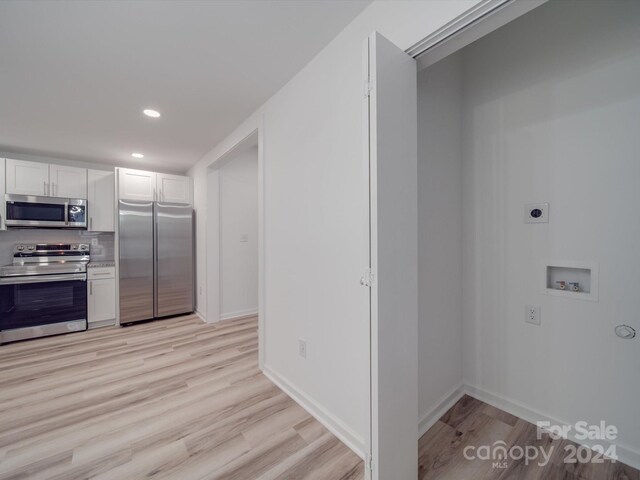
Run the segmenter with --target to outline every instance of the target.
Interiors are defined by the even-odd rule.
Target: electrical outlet
[[[93,246],[97,246],[98,244],[98,238],[92,238],[91,241],[91,245]]]
[[[307,347],[306,340],[300,338],[298,341],[298,346],[299,354],[301,357],[306,359],[307,353]]]
[[[540,306],[526,305],[525,308],[525,321],[530,324],[539,325],[541,324],[540,311]]]

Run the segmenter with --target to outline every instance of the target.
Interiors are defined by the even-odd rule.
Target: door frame
[[[219,154],[206,166],[207,182],[207,216],[205,237],[207,246],[211,238],[215,239],[213,249],[205,248],[206,267],[205,272],[207,284],[206,300],[207,304],[207,323],[215,323],[220,321],[221,311],[221,281],[220,256],[221,250],[219,216],[220,209],[219,194],[219,183],[214,195],[211,182],[220,182],[217,172],[240,151],[252,145],[257,144],[258,156],[258,347],[259,369],[263,370],[265,354],[265,330],[266,324],[265,303],[265,227],[264,174],[265,170],[264,153],[264,137],[263,118],[259,117],[258,121],[247,126],[232,143]]]

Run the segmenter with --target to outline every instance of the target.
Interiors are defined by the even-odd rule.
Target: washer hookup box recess
[[[594,262],[552,261],[543,263],[542,274],[543,293],[556,296],[581,300],[598,301],[598,264]]]

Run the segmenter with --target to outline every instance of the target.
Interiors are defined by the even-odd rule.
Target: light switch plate
[[[549,203],[537,203],[535,204],[529,204],[525,205],[525,223],[549,223]]]

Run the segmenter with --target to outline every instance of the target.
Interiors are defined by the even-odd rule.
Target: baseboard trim
[[[264,365],[263,372],[266,377],[282,390],[297,403],[318,421],[355,453],[364,460],[366,456],[366,451],[363,439],[313,400],[310,397],[296,389],[293,385],[271,369],[268,365]]]
[[[531,423],[535,424],[539,421],[547,421],[555,425],[568,425],[573,423],[560,420],[539,412],[523,404],[508,399],[499,395],[468,384],[463,384],[463,393],[509,413]],[[616,443],[616,451],[619,461],[636,469],[640,469],[640,452],[639,452],[628,446]],[[572,430],[566,438],[578,444],[592,448],[594,444],[602,444],[602,441],[591,441],[579,440],[575,438],[575,432]]]
[[[109,320],[105,320],[94,322],[88,322],[88,329],[90,330],[92,329],[105,327],[110,326],[116,326],[116,320],[114,319],[107,319]]]
[[[463,385],[460,384],[447,394],[442,397],[433,408],[420,417],[418,428],[418,438],[422,437],[454,404],[465,394]]]
[[[206,318],[202,313],[197,310],[195,310],[194,313],[197,317],[201,319],[203,322],[208,323]]]
[[[232,312],[226,313],[220,315],[220,321],[226,320],[243,318],[251,316],[254,316],[258,314],[258,308],[249,309]]]

